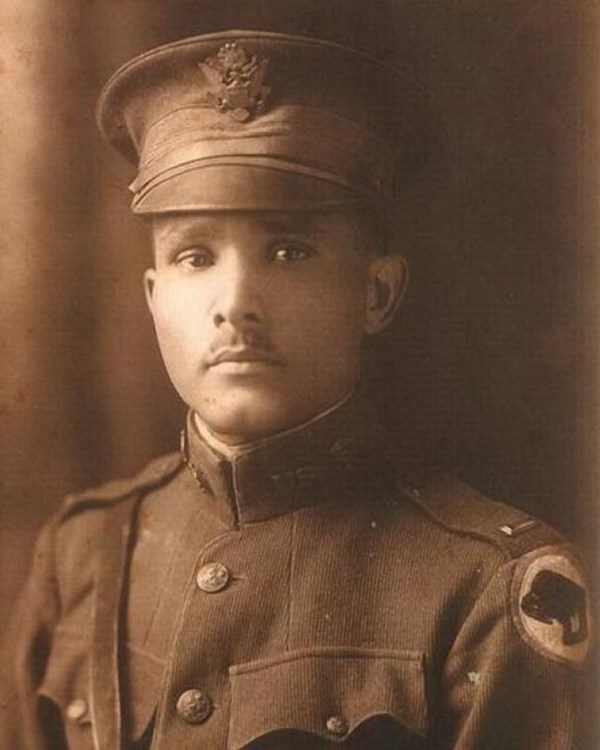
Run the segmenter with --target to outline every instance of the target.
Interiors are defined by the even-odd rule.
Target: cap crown
[[[418,131],[423,105],[418,87],[392,68],[350,48],[324,41],[267,32],[231,31],[186,39],[149,51],[122,67],[105,86],[98,105],[98,122],[103,133],[127,158],[139,164],[139,174],[131,187],[135,195],[132,207],[140,213],[227,208],[258,208],[315,204],[328,206],[356,200],[359,196],[390,197],[394,193],[396,161],[411,144],[411,135]]]

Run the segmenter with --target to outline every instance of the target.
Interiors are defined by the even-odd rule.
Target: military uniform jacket
[[[228,460],[215,453],[189,424],[184,454],[160,459],[134,479],[72,497],[41,533],[29,582],[17,613],[4,670],[0,747],[15,750],[147,750],[326,749],[338,744],[349,749],[560,750],[576,747],[589,636],[588,605],[577,553],[547,526],[510,507],[486,499],[452,477],[433,475],[413,486],[385,459],[382,438],[361,406],[353,401],[327,416]]]

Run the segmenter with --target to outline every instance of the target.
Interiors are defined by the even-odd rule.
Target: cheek
[[[341,278],[333,276],[327,278],[320,284],[298,293],[294,297],[294,304],[288,307],[287,323],[290,334],[288,341],[294,340],[295,345],[306,355],[317,352],[320,360],[325,358],[333,360],[339,357],[355,356],[362,341],[366,307],[366,288],[361,278]],[[331,278],[339,278],[338,284],[331,284]]]
[[[200,345],[204,338],[203,322],[207,319],[202,310],[202,297],[195,293],[187,285],[179,283],[175,284],[168,279],[161,279],[155,284],[152,313],[155,327],[161,351],[167,365],[173,367],[185,367],[187,360],[185,355],[188,350],[201,351]]]
[[[361,267],[341,265],[336,265],[330,271],[317,289],[313,298],[309,299],[313,313],[319,320],[324,332],[329,332],[333,337],[337,334],[346,338],[353,338],[360,337],[365,316],[366,306],[366,276]]]

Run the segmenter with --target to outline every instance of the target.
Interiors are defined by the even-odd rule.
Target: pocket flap
[[[291,652],[281,657],[233,666],[230,670],[231,692],[231,712],[228,750],[239,750],[258,738],[274,731],[298,730],[340,743],[365,721],[376,716],[389,716],[410,732],[425,737],[428,729],[423,655],[417,652],[374,649],[322,648]]]

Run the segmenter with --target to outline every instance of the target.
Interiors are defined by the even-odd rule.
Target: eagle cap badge
[[[205,105],[227,114],[236,122],[247,122],[262,111],[271,90],[264,82],[269,62],[267,58],[261,59],[255,54],[251,54],[243,47],[234,42],[223,44],[216,54],[197,64],[205,75],[211,87],[203,101]]]

